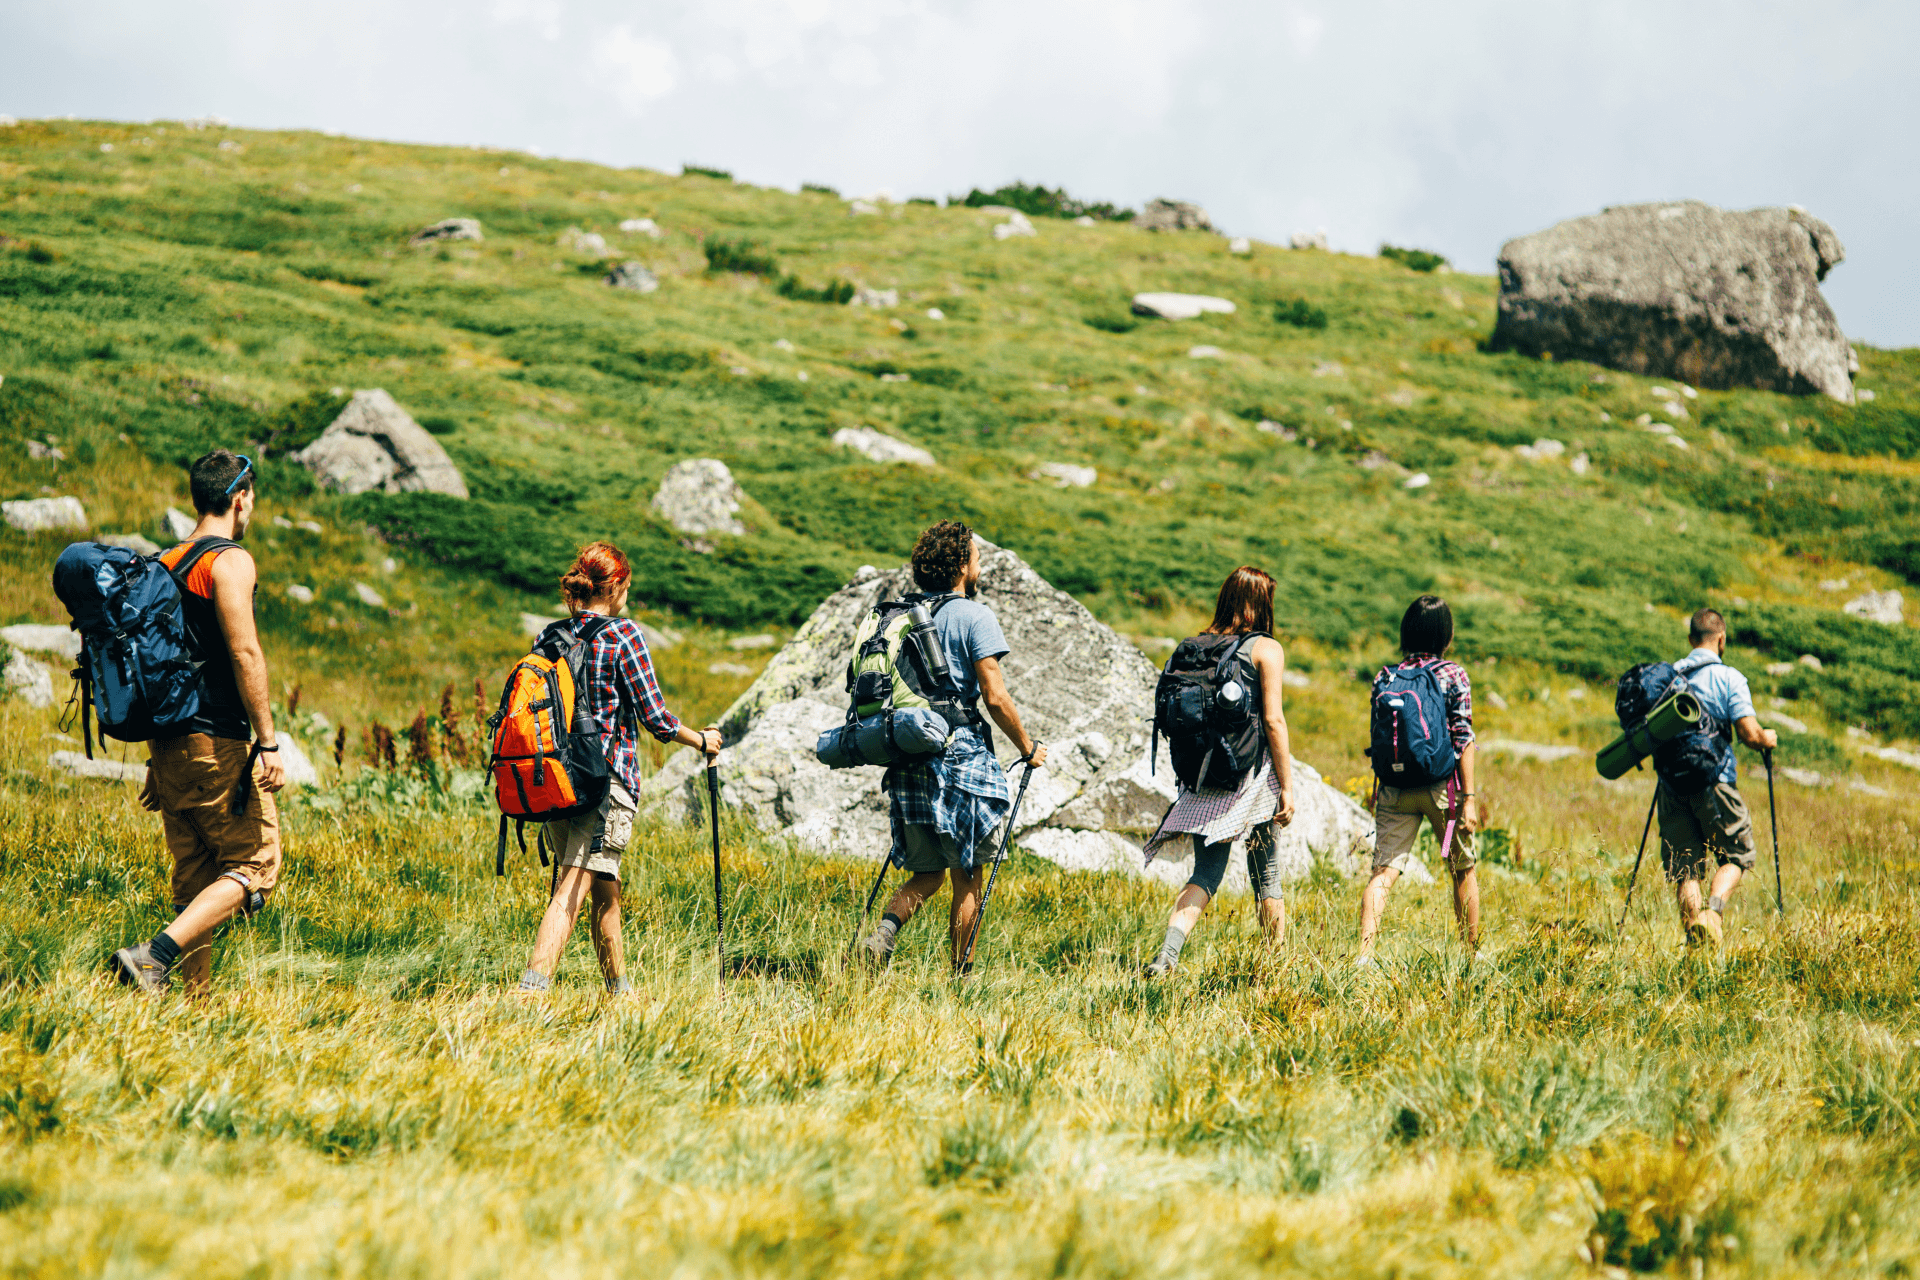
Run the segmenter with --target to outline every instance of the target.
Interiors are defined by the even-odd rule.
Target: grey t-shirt
[[[1003,658],[1010,650],[993,611],[974,600],[955,599],[941,607],[935,616],[936,630],[944,645],[952,675],[963,701],[970,702],[978,698],[980,693],[975,665],[981,658]]]

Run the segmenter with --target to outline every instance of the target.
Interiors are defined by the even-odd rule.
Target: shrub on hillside
[[[1397,261],[1417,272],[1428,273],[1435,271],[1440,266],[1448,264],[1448,260],[1442,255],[1424,250],[1398,247],[1383,243],[1379,250],[1379,257]]]
[[[772,254],[763,247],[744,238],[710,239],[705,242],[703,247],[710,273],[734,272],[759,275],[774,275],[778,269]]]
[[[1273,309],[1276,322],[1304,329],[1323,330],[1328,327],[1329,319],[1326,311],[1303,298],[1278,301]]]
[[[840,194],[838,190],[830,185],[808,182],[803,182],[800,188],[801,192],[824,195],[838,199]]]
[[[721,181],[732,182],[734,176],[731,171],[688,163],[682,166],[682,176],[698,176]]]
[[[1072,197],[1062,188],[1050,189],[1017,181],[989,192],[975,187],[966,197],[950,197],[949,204],[970,207],[1003,206],[1013,208],[1029,215],[1068,219],[1086,216],[1100,220],[1127,221],[1135,217],[1134,210],[1118,207],[1108,202],[1085,202]]]
[[[817,288],[805,285],[796,275],[782,275],[775,290],[780,296],[797,301],[844,305],[854,297],[855,288],[850,282],[836,278]]]

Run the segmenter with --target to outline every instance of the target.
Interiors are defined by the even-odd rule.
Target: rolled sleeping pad
[[[1701,708],[1696,695],[1682,691],[1673,694],[1655,706],[1649,713],[1644,723],[1621,735],[1596,754],[1596,769],[1602,777],[1611,780],[1620,778],[1653,753],[1656,746],[1685,732],[1701,720]]]
[[[896,709],[891,712],[880,712],[850,724],[838,726],[820,735],[816,747],[816,755],[820,762],[834,769],[853,768],[865,765],[886,765],[912,759],[921,759],[944,752],[951,730],[946,719],[933,710],[920,708]],[[892,744],[888,739],[888,715],[892,716]]]

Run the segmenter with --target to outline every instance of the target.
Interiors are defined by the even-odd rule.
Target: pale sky
[[[1584,3],[1394,0],[654,0],[334,0],[324,5],[232,0],[0,0],[0,114],[140,120],[220,115],[243,127],[308,127],[397,140],[492,145],[674,172],[686,161],[725,168],[758,185],[826,182],[849,194],[946,195],[1020,178],[1135,207],[1159,194],[1201,202],[1224,230],[1270,241],[1324,226],[1334,248],[1371,254],[1383,240],[1445,252],[1462,269],[1489,273],[1502,241],[1611,204],[1693,197],[1730,208],[1798,203],[1833,225],[1849,253],[1824,288],[1848,335],[1881,346],[1920,346],[1919,80],[1920,6],[1908,1],[1648,0]]]

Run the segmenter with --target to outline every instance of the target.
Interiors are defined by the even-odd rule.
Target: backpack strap
[[[239,542],[218,536],[207,536],[192,541],[188,552],[173,566],[168,570],[182,595],[188,592],[187,582],[193,568],[208,555],[240,547]]]

